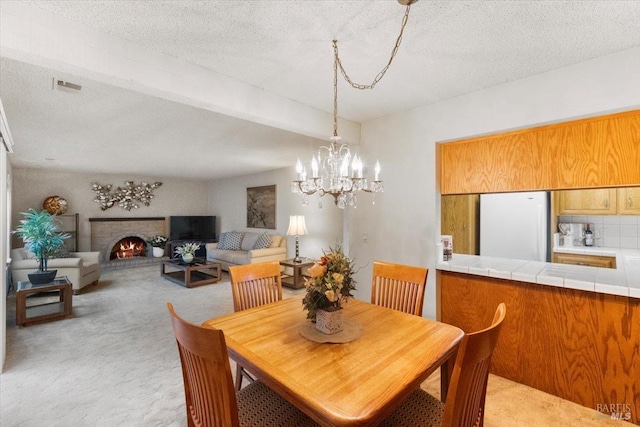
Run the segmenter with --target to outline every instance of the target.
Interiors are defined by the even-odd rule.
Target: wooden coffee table
[[[161,276],[165,278],[181,285],[187,288],[208,284],[216,283],[220,281],[221,277],[221,263],[209,262],[202,258],[195,258],[193,262],[189,263],[185,263],[180,259],[171,259],[163,262],[161,266]],[[171,271],[167,272],[167,266]]]
[[[18,281],[16,288],[16,325],[22,326],[62,319],[72,315],[72,284],[66,276],[60,276],[55,278],[52,283],[41,285],[34,285],[28,281]],[[27,302],[33,302],[38,298],[46,298],[46,302],[39,304],[28,304]],[[55,297],[56,301],[52,302],[48,301],[50,297]]]

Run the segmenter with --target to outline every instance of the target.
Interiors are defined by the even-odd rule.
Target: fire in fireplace
[[[143,239],[133,236],[126,237],[118,241],[111,250],[110,260],[131,258],[138,257],[147,257],[147,244]]]

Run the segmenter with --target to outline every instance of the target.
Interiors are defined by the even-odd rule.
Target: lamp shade
[[[287,231],[287,235],[297,236],[309,234],[308,233],[305,222],[305,217],[302,215],[291,215],[290,218],[289,226]]]

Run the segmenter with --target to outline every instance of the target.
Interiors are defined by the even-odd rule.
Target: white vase
[[[342,309],[333,311],[317,310],[316,313],[316,329],[326,334],[335,334],[343,329],[343,318]]]
[[[153,256],[157,258],[158,257],[162,257],[164,254],[164,248],[158,247],[153,247],[152,250]]]
[[[194,255],[189,253],[187,254],[183,254],[182,257],[183,262],[187,263],[191,263],[194,259]]]

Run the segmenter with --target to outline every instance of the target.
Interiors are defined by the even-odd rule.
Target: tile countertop
[[[609,256],[616,256],[617,269],[599,268],[575,265],[518,260],[470,255],[454,254],[450,261],[443,261],[436,264],[436,269],[464,273],[539,284],[569,288],[630,297],[640,299],[640,249],[619,249],[596,247],[574,247],[568,248],[560,247],[553,250],[557,252]]]

